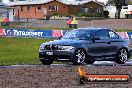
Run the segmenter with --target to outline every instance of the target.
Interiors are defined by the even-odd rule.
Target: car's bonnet
[[[71,40],[67,39],[63,39],[61,40],[56,40],[44,43],[46,45],[51,45],[49,44],[58,45],[74,45],[79,44],[85,42],[89,42],[85,40]]]

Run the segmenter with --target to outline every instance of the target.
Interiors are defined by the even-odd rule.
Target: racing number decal
[[[109,32],[109,36],[112,38],[116,37],[115,36],[114,32]]]

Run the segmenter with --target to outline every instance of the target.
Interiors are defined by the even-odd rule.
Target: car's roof
[[[113,29],[105,28],[99,28],[90,27],[86,28],[79,28],[77,29],[89,30],[97,31],[98,30],[111,30]]]

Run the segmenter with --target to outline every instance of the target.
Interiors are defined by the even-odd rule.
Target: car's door
[[[122,42],[123,42],[122,38],[121,40],[120,37],[116,34],[117,33],[111,30],[108,30],[109,40],[110,42],[109,47],[109,51],[108,55],[110,55],[115,56],[117,53],[120,47]]]
[[[111,50],[110,51],[111,43],[109,38],[109,34],[108,30],[104,30],[106,29],[102,30],[99,30],[94,33],[93,37],[95,38],[99,38],[99,40],[93,40],[95,41],[91,43],[89,48],[89,52],[90,56],[91,56],[95,57],[100,58],[108,56]]]

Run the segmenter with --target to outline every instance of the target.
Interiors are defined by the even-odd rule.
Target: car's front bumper
[[[46,50],[42,52],[39,52],[39,60],[48,59],[53,59],[55,61],[67,61],[72,60],[74,52],[74,50],[68,51],[63,51],[65,50],[61,51],[63,50],[57,51],[53,51],[55,50],[51,51],[53,50]],[[50,55],[49,56],[49,54],[50,54]]]

